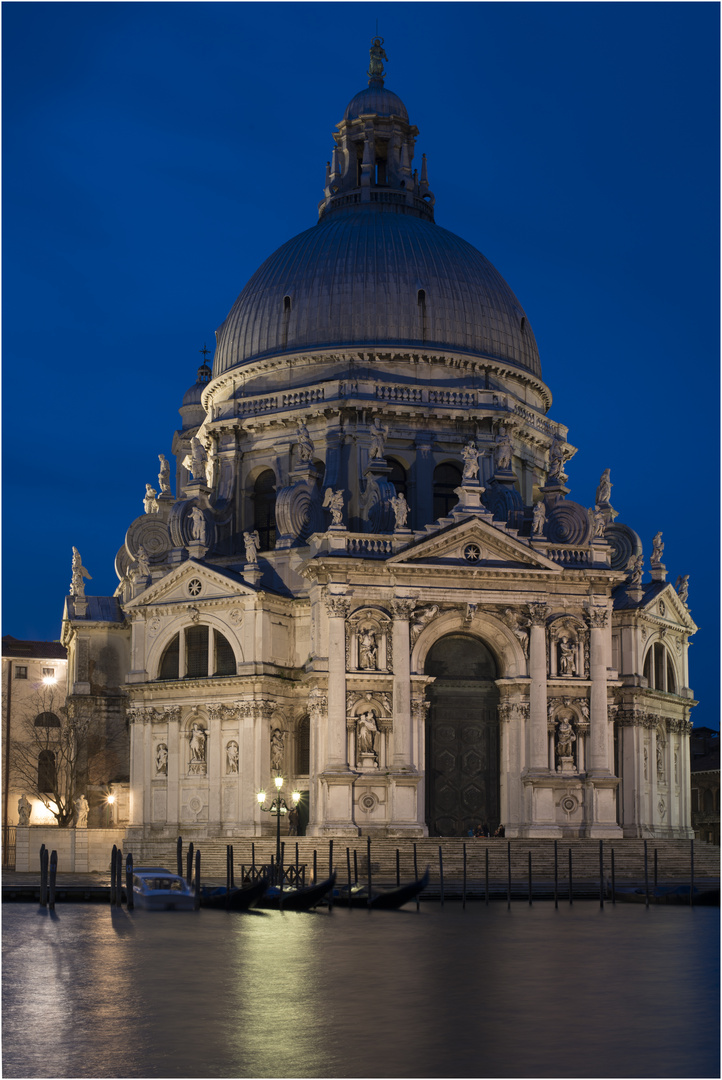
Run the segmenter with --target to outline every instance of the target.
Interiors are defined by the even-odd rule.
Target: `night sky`
[[[648,565],[652,536],[663,529],[668,580],[689,572],[691,614],[700,627],[690,652],[691,686],[701,701],[694,722],[719,727],[719,361],[719,69],[719,11],[717,3],[131,3],[6,3],[2,4],[4,228],[3,633],[38,639],[57,639],[75,544],[93,578],[88,593],[112,594],[117,584],[113,560],[142,504],[146,481],[157,487],[158,452],[169,456],[180,402],[220,324],[251,274],[281,243],[315,223],[333,131],[349,99],[367,84],[368,48],[377,17],[389,58],[386,85],[401,96],[420,131],[415,166],[426,151],[438,223],[477,246],[505,277],[525,308],[540,347],[543,376],[555,397],[550,416],[566,424],[578,452],[568,467],[571,498],[589,506],[603,469],[610,466],[617,519],[640,532]]]

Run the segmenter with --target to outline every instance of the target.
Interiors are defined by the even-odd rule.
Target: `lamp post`
[[[277,874],[280,873],[281,851],[280,828],[281,816],[289,812],[289,808],[281,794],[284,783],[284,779],[280,774],[273,778],[276,789],[276,796],[269,807],[264,806],[266,799],[266,793],[264,789],[256,793],[261,812],[268,812],[276,816],[276,860]],[[300,800],[300,792],[294,790],[291,796],[294,809]]]

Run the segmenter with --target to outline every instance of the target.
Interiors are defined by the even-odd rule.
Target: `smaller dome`
[[[200,405],[202,392],[205,387],[209,382],[212,376],[212,372],[210,367],[205,363],[199,367],[197,375],[197,381],[186,392],[183,398],[182,407],[187,406]]]
[[[346,109],[343,120],[349,121],[357,118],[363,114],[375,114],[381,116],[388,116],[397,115],[408,123],[408,114],[405,106],[399,97],[383,85],[379,80],[358,93],[353,97]]]

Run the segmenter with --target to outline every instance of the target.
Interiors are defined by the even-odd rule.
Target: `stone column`
[[[547,608],[545,604],[529,604],[531,619],[529,653],[530,688],[529,753],[529,772],[548,772],[547,694],[546,631]]]
[[[221,801],[222,766],[222,722],[219,710],[208,707],[209,716],[208,735],[206,742],[206,753],[208,784],[208,818],[209,824],[220,823],[222,814]]]
[[[346,666],[345,651],[345,621],[350,608],[350,600],[339,596],[330,595],[325,598],[328,615],[328,707],[326,739],[326,769],[331,771],[348,770],[347,751],[345,693],[346,686],[345,673]]]
[[[148,721],[145,709],[130,707],[127,714],[130,726],[130,804],[129,825],[134,826],[141,826],[144,822],[143,798],[146,785],[145,780],[145,750],[144,731]]]
[[[181,761],[180,721],[181,715],[181,709],[179,705],[168,709],[167,745],[168,749],[166,819],[168,824],[180,824],[180,778],[184,762]]]
[[[409,599],[394,599],[392,603],[393,617],[393,714],[394,748],[393,769],[409,769],[413,767],[413,758],[411,710],[410,661],[410,637],[409,620],[416,603]]]
[[[609,764],[609,726],[607,704],[607,682],[605,641],[608,613],[605,608],[589,610],[590,632],[590,669],[591,689],[590,712],[590,740],[588,764],[590,776],[611,776]]]

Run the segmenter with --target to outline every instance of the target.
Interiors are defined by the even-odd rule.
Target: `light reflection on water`
[[[577,905],[515,904],[508,913],[505,905],[422,905],[421,912],[320,911],[315,913],[126,912],[93,905],[60,906],[53,916],[28,904],[3,904],[3,1073],[13,1077],[718,1077],[718,1017],[719,910],[653,907]]]

